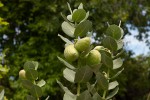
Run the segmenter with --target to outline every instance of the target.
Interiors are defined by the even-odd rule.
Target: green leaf
[[[111,25],[107,28],[106,33],[107,34],[105,35],[110,36],[115,39],[117,40],[121,39],[123,35],[122,31],[120,27],[116,25]]]
[[[76,100],[77,96],[75,95],[70,95],[66,93],[65,92],[63,99],[64,100]]]
[[[123,62],[121,58],[116,58],[118,59],[113,60],[113,69],[117,69],[121,67],[123,64]]]
[[[83,4],[81,2],[80,5],[79,4],[78,9],[83,9]]]
[[[92,100],[92,98],[88,90],[87,90],[83,92],[77,97],[77,100]]]
[[[27,100],[38,100],[36,98],[30,95],[27,95]]]
[[[119,85],[117,81],[112,81],[114,82],[109,83],[109,89],[107,90],[112,90],[113,89]]]
[[[32,61],[33,65],[34,63],[35,69],[36,70],[37,70],[39,65],[40,64],[36,61]]]
[[[25,88],[30,90],[34,84],[30,81],[26,79],[23,79],[22,82],[23,87],[25,87]]]
[[[99,73],[96,74],[96,79],[99,86],[104,90],[108,90],[108,82],[106,78],[103,74],[99,72]]]
[[[124,69],[123,67],[122,70],[118,71],[115,75],[110,78],[110,79],[114,79],[115,78],[119,75],[121,74],[121,73]]]
[[[26,71],[26,75],[27,79],[31,80],[32,81],[37,79],[38,77],[38,72],[36,70],[32,69]]]
[[[3,89],[0,93],[0,100],[3,100],[4,98],[4,91]]]
[[[74,34],[77,38],[78,36],[82,37],[86,36],[87,32],[91,30],[92,28],[92,22],[91,22],[87,20],[85,21],[80,23],[76,28]]]
[[[77,70],[75,75],[75,79],[74,82],[88,82],[91,78],[93,74],[93,72],[90,67],[86,66],[84,67],[82,67]]]
[[[77,9],[72,15],[72,20],[76,22],[79,22],[83,20],[86,16],[86,11],[83,9]]]
[[[104,38],[102,42],[104,47],[107,48],[112,51],[116,51],[117,49],[117,43],[112,37],[106,36],[108,37]]]
[[[68,44],[73,44],[71,41],[59,34],[58,35],[62,40]]]
[[[33,85],[30,91],[31,95],[37,98],[42,96],[42,90],[39,86],[35,85]]]
[[[75,76],[75,72],[74,71],[67,68],[65,68],[65,70],[63,72],[63,76],[69,81],[73,83],[74,83]]]
[[[46,96],[48,97],[44,100],[48,100],[50,96]]]
[[[113,68],[113,61],[111,57],[109,56],[111,56],[107,51],[101,50],[100,51],[101,55],[102,63],[109,68]]]
[[[31,69],[35,70],[36,68],[35,64],[31,61],[27,61],[26,63],[25,61],[24,67],[25,71],[27,71]]]
[[[68,8],[71,14],[72,14],[72,11],[69,3],[67,1]]]
[[[89,16],[89,10],[86,14],[86,17],[80,22],[84,22],[86,19],[87,21],[87,19]]]
[[[71,37],[74,37],[74,34],[75,28],[67,22],[65,21],[64,21],[61,26],[64,33],[67,35]]]
[[[64,91],[66,95],[66,97],[68,97],[72,98],[70,97],[74,98],[77,96],[70,92],[70,91],[67,87],[63,86],[62,83],[57,80],[57,82]],[[67,99],[62,99],[65,100],[69,100]],[[74,100],[74,99],[73,98],[73,100]],[[76,100],[76,99],[75,98],[75,100]]]
[[[116,95],[119,89],[119,87],[117,87],[110,93],[109,94],[106,98],[106,100],[108,100]]]
[[[45,85],[47,83],[43,80],[44,79],[40,80],[37,84],[40,88],[41,87]]]
[[[96,92],[93,96],[93,100],[103,100],[103,98]]]
[[[95,85],[97,83],[95,82],[96,83],[91,85],[88,81],[87,83],[87,87],[89,92],[93,95],[96,93]]]
[[[59,57],[57,58],[65,65],[69,68],[73,70],[77,69],[72,65],[68,63],[68,62],[63,59]]]
[[[117,48],[118,46],[117,50],[121,49],[122,47],[123,49],[123,40],[121,39],[122,40],[118,40],[117,43]]]

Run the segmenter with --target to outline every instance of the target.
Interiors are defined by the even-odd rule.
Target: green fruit
[[[79,56],[79,55],[78,51],[74,48],[74,45],[70,45],[66,46],[66,47],[64,51],[64,55],[67,60],[72,62],[73,61],[77,60]]]
[[[19,77],[22,78],[26,78],[25,72],[26,74],[25,70],[20,70],[19,73]]]
[[[97,46],[93,49],[95,50],[99,50],[97,51],[104,50],[106,49],[102,46]]]
[[[86,50],[90,47],[91,41],[90,37],[86,37],[84,38],[83,38],[79,40],[75,43],[75,48],[80,52],[81,52]]]
[[[100,55],[99,51],[95,50],[91,50],[89,54],[88,54],[86,59],[87,65],[91,66],[99,64],[101,61],[101,53]]]

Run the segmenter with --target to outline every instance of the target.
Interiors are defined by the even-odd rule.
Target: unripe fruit
[[[79,55],[78,51],[74,48],[74,45],[70,45],[66,46],[66,47],[64,51],[64,55],[67,60],[72,62],[73,61],[77,60],[79,56]]]
[[[89,65],[90,66],[99,64],[101,61],[101,53],[100,55],[99,51],[95,50],[91,50],[89,54],[88,54],[86,59],[87,65]]]
[[[19,73],[19,77],[22,78],[26,78],[25,72],[26,74],[25,70],[20,70]]]
[[[90,37],[86,37],[84,38],[83,38],[79,40],[75,43],[75,48],[80,52],[81,52],[86,50],[90,47],[91,41]]]
[[[106,49],[102,46],[97,46],[93,49],[95,50],[99,50],[97,51],[104,50]]]

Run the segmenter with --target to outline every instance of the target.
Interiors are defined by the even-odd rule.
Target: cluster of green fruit
[[[64,55],[67,60],[71,62],[75,61],[79,58],[80,54],[81,53],[82,53],[89,49],[91,44],[91,40],[90,37],[85,37],[83,38],[82,38],[78,40],[73,44],[68,45],[66,46],[64,51]],[[99,64],[101,61],[101,55],[99,51],[98,52],[97,48],[95,48],[92,50],[87,54],[86,54],[84,58],[86,59],[86,61],[87,65],[88,65],[90,66]]]

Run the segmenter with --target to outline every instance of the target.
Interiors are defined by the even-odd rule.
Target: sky
[[[142,54],[146,56],[148,53],[149,52],[150,52],[149,48],[147,47],[145,42],[144,41],[140,41],[135,38],[135,37],[138,33],[137,29],[133,30],[130,30],[130,31],[132,35],[126,35],[124,39],[125,46],[123,47],[127,50],[132,50],[134,54],[133,57],[134,55],[134,57]],[[148,33],[149,35],[149,41],[150,39],[150,32]]]

